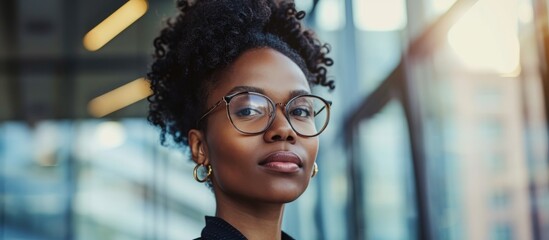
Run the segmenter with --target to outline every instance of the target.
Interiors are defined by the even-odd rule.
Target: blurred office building
[[[336,85],[335,90],[313,89],[315,93],[333,101],[330,125],[320,137],[319,172],[303,195],[285,207],[283,229],[297,239],[446,240],[549,240],[549,0],[299,0],[296,7],[307,12],[304,24],[314,29],[322,40],[330,43],[335,64],[329,72]],[[192,239],[198,237],[204,224],[204,216],[216,213],[212,191],[192,178],[193,165],[187,150],[160,146],[159,131],[146,122],[148,86],[144,77],[152,60],[153,42],[167,18],[177,14],[173,0],[0,0],[0,239]],[[115,24],[111,36],[101,31],[101,24]]]

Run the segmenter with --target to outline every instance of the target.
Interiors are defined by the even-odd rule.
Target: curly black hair
[[[176,5],[180,12],[176,17],[169,19],[166,26],[154,41],[154,61],[147,75],[153,94],[148,97],[149,105],[148,121],[161,129],[161,143],[166,146],[166,136],[170,135],[178,146],[188,146],[187,132],[195,127],[198,119],[205,108],[208,91],[216,81],[214,74],[226,68],[247,50],[264,47],[275,49],[293,60],[303,71],[311,84],[334,88],[333,80],[327,80],[327,67],[333,65],[333,60],[326,56],[330,51],[329,45],[320,43],[312,31],[302,27],[300,22],[305,16],[305,12],[296,10],[294,3],[274,0],[199,0],[193,1],[179,0]]]

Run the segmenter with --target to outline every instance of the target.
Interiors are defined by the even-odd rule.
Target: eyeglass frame
[[[206,111],[197,121],[197,128],[200,122],[209,114],[213,112],[222,102],[225,102],[226,110],[226,114],[234,128],[239,132],[246,135],[254,135],[261,134],[265,132],[270,128],[276,117],[277,105],[283,107],[284,112],[284,116],[288,122],[294,132],[299,135],[305,137],[315,137],[321,134],[325,130],[328,125],[330,118],[330,112],[332,101],[327,100],[319,96],[311,94],[304,94],[298,95],[293,97],[285,103],[277,103],[267,96],[263,94],[257,92],[249,91],[243,91],[237,92],[225,96]],[[270,117],[269,122],[263,130],[253,133],[249,133],[241,130],[234,124],[233,120],[230,115],[229,105],[231,100],[235,97],[244,94],[248,94],[260,96],[266,98],[270,104],[274,105],[273,109],[274,112],[273,117]],[[324,102],[326,108],[327,114],[326,121],[322,128],[314,135],[306,135],[301,133],[295,129],[289,118],[288,114],[289,110],[288,107],[288,103],[289,103],[300,97],[313,97],[318,99]],[[314,117],[317,115],[314,113]]]

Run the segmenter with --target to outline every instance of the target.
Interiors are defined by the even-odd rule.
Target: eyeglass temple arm
[[[329,106],[327,105],[331,106],[332,104],[332,102],[330,101],[326,101],[328,104],[324,106],[318,111],[314,112],[314,117],[315,117],[327,107],[325,106]]]
[[[210,108],[198,119],[197,124],[198,125],[200,121],[204,118],[220,105],[224,100],[223,98],[222,100],[218,101],[215,105]]]

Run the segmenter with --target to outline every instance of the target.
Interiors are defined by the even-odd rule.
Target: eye
[[[235,115],[239,117],[249,117],[261,115],[264,114],[258,109],[254,109],[256,108],[247,107],[249,108],[243,108],[235,112]]]
[[[290,112],[290,113],[292,116],[303,117],[310,117],[311,115],[310,111],[306,108],[298,108],[300,107],[293,109]]]

